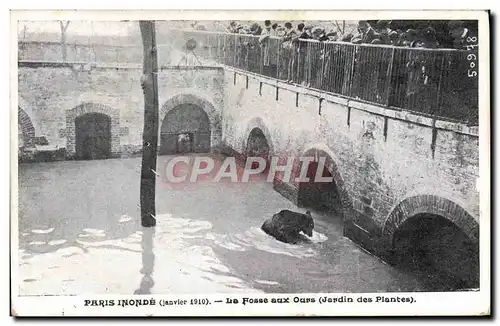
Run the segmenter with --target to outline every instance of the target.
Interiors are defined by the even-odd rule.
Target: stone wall
[[[49,144],[65,148],[70,156],[74,153],[74,119],[81,114],[95,112],[110,115],[112,123],[112,152],[116,155],[130,155],[142,149],[142,137],[144,113],[144,99],[140,82],[142,68],[135,67],[84,66],[70,63],[45,65],[34,62],[22,62],[19,67],[18,90],[19,88],[18,104],[23,113],[19,118],[27,123],[27,117],[37,128],[37,133],[44,136]],[[158,75],[160,127],[167,112],[177,106],[183,104],[199,105],[206,112],[210,119],[212,131],[212,145],[217,146],[221,139],[221,117],[224,98],[223,83],[223,69],[214,67],[181,67],[177,69],[165,68]],[[25,123],[27,129],[32,127]]]
[[[444,122],[332,96],[297,87],[241,71],[225,69],[226,98],[223,119],[223,143],[228,150],[244,154],[248,137],[251,130],[256,127],[261,129],[271,147],[271,154],[282,158],[308,155],[327,156],[327,166],[334,177],[343,203],[346,234],[369,249],[376,251],[385,251],[391,240],[394,230],[406,219],[417,213],[438,213],[460,225],[473,240],[477,240],[479,217],[479,194],[475,186],[479,173],[479,158],[477,129]],[[281,182],[278,174],[275,180],[275,188],[296,203],[298,183],[292,178],[291,182]],[[293,171],[298,178],[299,167],[295,166]]]

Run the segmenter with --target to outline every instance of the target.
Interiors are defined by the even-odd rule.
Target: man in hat
[[[328,36],[327,38],[324,28],[317,26],[318,27],[314,27],[312,31],[312,38],[321,42],[327,41],[328,40]]]
[[[375,31],[367,21],[359,21],[358,24],[358,35],[356,36],[352,39],[352,43],[361,44],[371,43],[374,39],[378,38],[378,34]]]
[[[326,36],[327,37],[329,41],[337,41],[339,37],[337,32],[335,31],[331,31],[327,33]]]
[[[262,28],[258,23],[254,22],[250,27],[250,33],[253,35],[257,35],[257,36],[262,34]]]
[[[271,21],[267,19],[264,23],[265,26],[259,39],[259,43],[261,47],[262,65],[262,73],[266,76],[272,77],[276,77],[277,71],[277,55],[278,47],[276,41],[271,41],[270,38],[276,36],[275,32],[272,28]],[[274,47],[271,49],[272,45]]]
[[[278,25],[277,23],[273,23],[271,27],[274,35],[275,36],[277,35],[277,31]]]
[[[453,48],[458,49],[475,49],[478,44],[478,39],[477,34],[468,28],[467,29],[462,21],[450,21],[448,24],[448,29],[451,36],[453,40]]]
[[[310,69],[309,74],[309,79],[307,85],[309,87],[319,88],[321,74],[323,65],[326,61],[326,54],[323,50],[323,47],[310,48],[317,51],[309,51],[310,60],[309,65]],[[328,41],[324,28],[317,26],[312,29],[311,34],[313,39],[317,41],[322,42]],[[310,46],[316,46],[315,44]]]
[[[427,27],[422,31],[418,42],[417,47],[432,48],[437,48],[439,47],[439,43],[436,38],[436,34],[435,30],[431,27]]]
[[[229,33],[237,33],[236,27],[237,29],[237,23],[235,21],[231,21],[227,29]]]
[[[414,47],[414,45],[417,40],[418,33],[417,32],[415,29],[408,29],[402,36],[402,45],[408,47]]]
[[[279,60],[284,63],[282,64],[283,72],[282,79],[284,79],[288,82],[292,82],[294,77],[293,70],[293,65],[295,57],[297,54],[291,40],[297,36],[297,32],[293,28],[291,22],[285,22],[285,32],[282,38],[282,50],[280,58],[284,60]]]
[[[341,41],[344,42],[352,42],[354,35],[351,33],[349,33],[343,36],[342,37]]]
[[[383,44],[390,44],[389,35],[389,33],[392,31],[389,26],[391,22],[386,20],[380,20],[376,23],[375,30],[375,31],[378,35],[378,39],[380,39],[381,40]]]
[[[305,24],[300,22],[297,26],[297,35],[292,38],[292,42],[294,49],[295,54],[293,58],[292,69],[294,73],[296,72],[295,80],[299,83],[302,83],[304,80],[304,65],[307,53],[307,48],[308,44],[304,41],[310,38],[308,34],[305,29]]]
[[[388,34],[389,44],[395,46],[399,46],[400,34],[399,36],[398,32],[393,30]]]

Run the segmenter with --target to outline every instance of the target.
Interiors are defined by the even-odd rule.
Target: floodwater
[[[337,216],[330,216],[313,211],[315,228],[311,242],[294,245],[279,242],[260,230],[261,223],[283,208],[304,212],[272,189],[272,184],[259,177],[252,178],[250,183],[212,182],[209,177],[198,182],[174,185],[161,181],[166,163],[171,157],[162,155],[158,160],[156,198],[157,224],[156,228],[141,228],[140,223],[139,194],[141,157],[87,161],[71,161],[20,165],[19,170],[19,287],[21,295],[103,293],[123,294],[132,293],[154,293],[161,294],[250,292],[288,293],[420,291],[437,290],[436,285],[425,275],[399,270],[368,254],[342,235],[342,222]]]

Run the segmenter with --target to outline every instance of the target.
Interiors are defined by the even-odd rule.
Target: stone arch
[[[103,104],[89,102],[85,102],[71,109],[66,110],[66,128],[62,136],[66,136],[67,140],[66,150],[68,155],[72,156],[76,154],[75,146],[76,136],[76,127],[75,122],[77,118],[85,114],[96,113],[103,114],[109,117],[111,121],[111,154],[116,155],[120,153],[120,114],[119,110]]]
[[[314,144],[305,148],[301,153],[301,157],[313,157],[318,160],[321,157],[326,157],[325,166],[333,178],[334,183],[339,196],[339,200],[341,204],[341,208],[339,212],[344,220],[350,214],[352,207],[352,202],[348,192],[346,188],[344,180],[336,162],[336,160],[334,160],[335,156],[329,147],[323,144]],[[300,173],[299,169],[294,177],[298,177]]]
[[[269,155],[275,154],[275,149],[271,135],[267,126],[261,117],[253,117],[248,123],[242,140],[241,147],[243,153],[246,154],[247,144],[250,135],[252,131],[257,128],[262,132],[266,139],[267,143],[269,147]]]
[[[23,140],[25,144],[29,144],[35,138],[36,134],[36,130],[34,125],[33,124],[32,120],[26,111],[18,107],[18,124],[20,127],[20,131],[22,132]]]
[[[478,244],[479,240],[479,224],[467,211],[457,204],[445,198],[432,195],[416,195],[405,199],[398,203],[388,216],[384,224],[382,235],[385,240],[392,248],[394,244],[393,240],[395,232],[399,229],[401,225],[409,219],[420,214],[430,214],[443,217],[451,222],[461,229],[469,238],[474,243]]]
[[[213,105],[211,101],[198,94],[186,93],[180,93],[182,94],[177,94],[168,99],[162,106],[159,113],[160,117],[159,124],[161,126],[167,114],[172,110],[182,105],[187,104],[194,105],[200,107],[207,115],[210,123],[211,135],[210,137],[211,147],[217,146],[220,144],[222,137],[222,127],[220,110],[219,110]],[[161,133],[161,128],[159,128],[159,133]]]
[[[418,270],[439,280],[439,286],[449,290],[454,289],[475,288],[479,287],[479,226],[477,221],[464,209],[452,201],[438,196],[428,195],[417,195],[405,199],[398,203],[386,220],[383,230],[382,244],[386,246],[386,254],[390,262],[404,269]]]

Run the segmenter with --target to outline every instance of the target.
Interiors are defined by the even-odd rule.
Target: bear
[[[273,215],[273,217],[265,221],[261,227],[264,232],[280,241],[285,243],[296,244],[301,240],[309,240],[299,234],[302,232],[311,238],[314,227],[314,222],[309,210],[305,214],[287,210],[282,210],[278,213]]]

